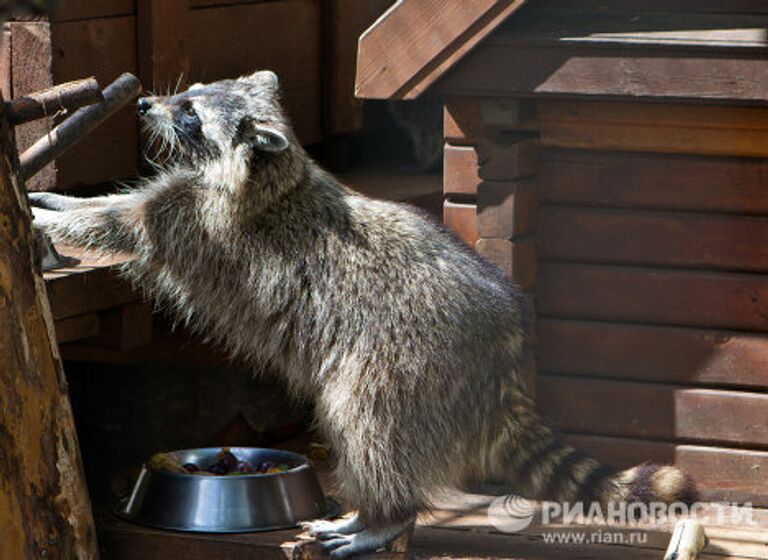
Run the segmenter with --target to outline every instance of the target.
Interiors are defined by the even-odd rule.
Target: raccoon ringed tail
[[[508,438],[504,445],[497,441],[496,476],[512,486],[516,492],[527,498],[560,502],[595,502],[606,504],[611,502],[644,503],[662,502],[667,504],[680,502],[690,505],[699,499],[695,484],[691,477],[676,467],[653,464],[645,464],[621,471],[608,466],[578,450],[563,443],[556,433],[538,422],[535,427],[526,429],[522,435],[519,430],[516,437]]]

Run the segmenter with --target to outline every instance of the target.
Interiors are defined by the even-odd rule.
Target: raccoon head
[[[279,85],[277,77],[272,71],[259,71],[244,77],[205,84],[194,84],[187,91],[167,97],[144,97],[138,100],[138,111],[150,132],[151,140],[160,139],[161,151],[166,151],[172,163],[193,166],[202,170],[213,170],[213,175],[221,175],[223,181],[231,181],[233,176],[239,176],[238,169],[247,175],[257,172],[259,167],[277,164],[281,167],[290,169],[292,165],[286,165],[291,147],[295,142],[290,126],[279,103]]]

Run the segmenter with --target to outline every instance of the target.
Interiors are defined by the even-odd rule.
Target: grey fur
[[[519,372],[524,349],[524,314],[521,296],[496,268],[483,261],[447,231],[406,205],[369,199],[343,186],[312,162],[296,140],[278,102],[276,77],[269,71],[238,79],[197,86],[175,97],[150,99],[146,120],[171,151],[169,167],[131,193],[81,200],[49,194],[31,194],[33,205],[58,211],[56,220],[46,213],[46,229],[54,239],[110,251],[134,251],[138,257],[124,271],[133,281],[196,330],[257,367],[267,362],[279,370],[294,393],[316,402],[317,423],[338,454],[338,474],[345,503],[360,512],[355,523],[310,526],[337,558],[378,547],[395,538],[436,493],[474,478],[513,481],[536,496],[549,487],[558,496],[574,497],[600,464],[590,459],[568,459],[568,472],[557,472],[568,452],[540,420],[522,386]],[[626,485],[612,471],[588,481],[600,487],[599,499],[619,496]],[[566,481],[552,486],[549,481],[559,477]]]

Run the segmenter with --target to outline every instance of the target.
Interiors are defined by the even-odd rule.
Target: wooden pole
[[[19,176],[16,150],[9,124],[7,108],[0,98],[0,559],[98,559],[95,531],[79,453],[77,438],[64,375],[55,339],[52,317],[34,247],[31,218],[22,181]]]

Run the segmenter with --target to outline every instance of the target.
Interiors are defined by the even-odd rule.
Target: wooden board
[[[535,109],[535,102],[529,100],[504,98],[451,97],[445,101],[443,130],[446,142],[456,145],[477,145],[483,138],[500,131],[518,130],[526,127],[525,123],[534,117]]]
[[[649,52],[649,47],[620,45],[609,46],[541,44],[529,43],[504,43],[503,38],[492,38],[475,49],[442,80],[439,86],[440,91],[453,95],[520,96],[550,97],[583,96],[607,99],[630,99],[721,102],[763,105],[768,101],[768,62],[764,56],[741,57],[684,50],[663,49]]]
[[[116,266],[130,259],[130,255],[120,255],[108,258],[100,258],[92,254],[85,254],[81,251],[70,247],[60,245],[56,248],[63,255],[79,259],[79,264],[70,268],[56,269],[45,274],[46,287],[54,319],[58,320],[79,316],[120,306],[120,305],[141,300],[141,295],[132,289],[128,283],[117,276]]]
[[[688,214],[684,213],[610,210],[581,207],[542,206],[539,213],[540,253],[543,259],[553,260],[689,268],[721,269],[766,272],[768,268],[768,218],[710,214]]]
[[[136,8],[137,36],[137,58],[138,76],[145,90],[156,92],[166,92],[186,88],[189,77],[189,60],[187,49],[189,0],[165,0],[161,3],[150,0],[137,0]]]
[[[496,239],[480,238],[475,245],[475,250],[481,255],[499,267],[510,280],[519,286],[521,290],[530,291],[535,287],[537,259],[535,240],[531,239],[523,239],[512,241],[505,239]]]
[[[51,15],[51,21],[56,22],[91,19],[115,17],[135,14],[135,0],[100,0],[96,3],[91,0],[64,0],[55,4],[55,8]]]
[[[536,167],[538,145],[536,141],[524,135],[510,134],[483,138],[477,146],[454,146],[447,143],[444,149],[444,189],[446,194],[469,195],[476,194],[480,181],[508,181],[531,175]]]
[[[313,143],[322,139],[321,101],[322,97],[322,80],[320,52],[321,44],[321,13],[319,0],[287,0],[283,1],[233,5],[190,12],[188,45],[190,61],[190,82],[205,82],[247,74],[257,70],[272,69],[280,76],[282,95],[286,109],[293,122],[298,138],[304,143]]]
[[[323,34],[324,38],[322,52],[323,60],[324,132],[330,135],[346,134],[363,129],[363,102],[355,97],[355,75],[358,38],[392,3],[392,0],[331,0],[323,4]]]
[[[708,157],[682,155],[589,151],[548,148],[540,151],[537,171],[539,199],[544,203],[660,209],[750,214],[768,214],[768,198],[764,195],[768,182],[768,160],[748,158]]]
[[[768,337],[737,332],[637,325],[541,318],[537,324],[537,360],[541,371],[569,375],[583,375],[619,379],[713,386],[745,386],[768,389]]]
[[[124,72],[136,72],[136,18],[131,16],[71,21],[53,25],[51,30],[53,45],[53,81],[58,83],[94,75],[101,86],[105,87]],[[69,189],[79,185],[93,184],[136,176],[138,153],[138,125],[135,107],[130,104],[110,118],[70,151],[58,160],[58,189]]]
[[[627,438],[570,434],[565,434],[565,441],[618,468],[627,468],[646,462],[674,464],[693,475],[705,500],[736,502],[751,502],[757,505],[768,506],[768,487],[765,483],[764,473],[768,466],[768,452],[716,447],[691,445]]]
[[[356,96],[364,98],[416,98],[497,27],[524,4],[524,0],[476,0],[472,2],[456,2],[446,3],[439,0],[422,0],[418,2],[398,2],[361,36],[359,42],[356,87]]]
[[[470,247],[474,247],[479,238],[477,230],[477,209],[476,204],[455,202],[446,199],[443,208],[443,223]]]
[[[734,446],[768,449],[768,420],[765,415],[768,405],[768,394],[725,390],[684,388],[668,385],[614,381],[541,374],[537,380],[537,398],[543,414],[557,425],[569,432],[663,440],[681,439],[690,442],[722,443]]]
[[[28,22],[10,22],[8,26],[10,31],[10,50],[11,54],[10,67],[12,71],[11,82],[13,98],[19,97],[49,88],[54,84],[51,72],[52,49],[49,23],[40,21]],[[17,150],[21,153],[49,132],[54,125],[54,118],[51,116],[15,127]],[[27,190],[49,190],[56,187],[57,179],[56,162],[52,162],[26,181]]]
[[[472,196],[476,195],[478,186],[480,181],[476,148],[472,146],[457,146],[446,144],[444,148],[443,167],[443,190],[446,195]]]
[[[717,328],[768,332],[768,277],[757,275],[694,272],[575,264],[540,263],[537,285],[537,309],[542,316]]]
[[[533,233],[537,226],[538,219],[536,201],[535,182],[523,179],[509,183],[488,181],[480,183],[478,190],[477,203],[477,224],[478,234],[485,238],[512,239]]]
[[[765,147],[768,136],[768,109],[761,107],[723,107],[665,104],[643,104],[616,102],[541,100],[537,103],[536,128],[540,134],[541,145],[595,149],[734,156],[765,157],[768,153]]]

